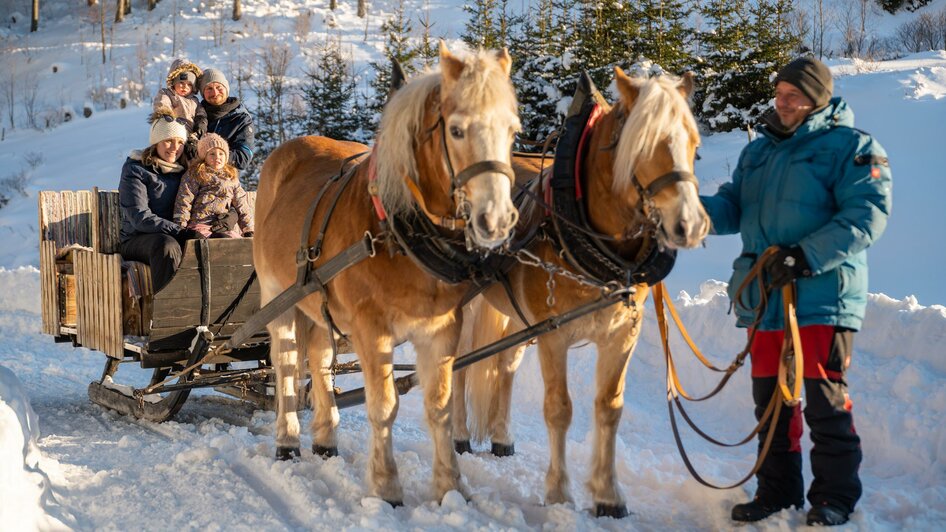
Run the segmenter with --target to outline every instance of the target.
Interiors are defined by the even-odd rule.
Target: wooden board
[[[58,336],[60,332],[59,309],[59,292],[56,267],[55,263],[56,243],[51,241],[40,242],[41,305],[42,327],[42,333]]]
[[[120,258],[117,254],[105,254],[86,251],[76,251],[74,264],[76,279],[77,335],[79,344],[89,348],[101,351],[114,358],[123,358],[123,334],[122,334]]]

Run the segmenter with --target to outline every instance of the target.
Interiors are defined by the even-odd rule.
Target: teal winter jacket
[[[713,234],[742,234],[743,252],[734,262],[728,291],[731,299],[759,256],[771,245],[801,246],[813,276],[797,279],[797,313],[800,325],[824,324],[859,329],[863,320],[867,296],[868,273],[865,250],[883,234],[892,205],[892,180],[885,151],[869,134],[853,128],[854,113],[842,99],[836,97],[823,109],[812,114],[790,137],[782,139],[760,126],[761,135],[743,150],[730,182],[724,183],[714,196],[700,196],[711,219]],[[777,330],[784,328],[781,294],[777,291],[770,295],[767,311],[758,329]],[[734,304],[739,326],[748,327],[755,319],[750,309],[758,304],[758,289],[754,281],[744,293],[742,304]]]

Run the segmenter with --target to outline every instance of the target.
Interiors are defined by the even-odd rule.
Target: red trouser
[[[858,471],[862,456],[859,437],[855,432],[844,374],[851,361],[853,331],[826,325],[811,325],[800,328],[804,365],[805,404],[804,417],[810,429],[813,446],[811,453],[813,480],[807,499],[814,505],[827,503],[852,511],[862,492]],[[801,450],[800,439],[803,431],[801,405],[793,409],[782,409],[768,456],[757,474],[758,482],[757,494],[764,502],[784,506],[803,503],[804,486],[801,469]],[[752,363],[753,393],[757,420],[761,417],[777,386],[778,366],[784,331],[757,331],[750,350]],[[759,433],[759,450],[768,432],[767,427]]]

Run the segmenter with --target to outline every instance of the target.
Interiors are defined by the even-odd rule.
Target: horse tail
[[[472,441],[484,441],[491,437],[492,416],[496,414],[496,409],[493,405],[500,398],[496,396],[500,391],[497,385],[500,380],[500,372],[509,365],[500,359],[506,357],[508,352],[503,352],[465,368],[466,374],[466,397],[469,410],[469,427]],[[498,340],[505,336],[509,318],[489,305],[483,298],[477,298],[471,305],[470,317],[474,320],[470,330],[472,334],[471,348],[475,349]]]

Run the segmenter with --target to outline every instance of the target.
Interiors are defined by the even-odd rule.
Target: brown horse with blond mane
[[[699,201],[693,164],[700,137],[687,101],[693,86],[689,75],[680,80],[664,76],[644,80],[631,78],[616,68],[616,82],[621,101],[611,109],[602,99],[596,124],[585,127],[587,151],[578,171],[588,225],[599,236],[614,235],[607,244],[614,256],[638,258],[643,246],[657,244],[660,250],[697,247],[709,230],[709,220]],[[538,338],[538,352],[545,389],[544,411],[551,454],[546,477],[546,505],[571,501],[566,460],[566,434],[572,418],[572,405],[567,386],[567,348],[585,340],[597,344],[595,415],[591,473],[587,483],[599,516],[624,517],[628,511],[615,472],[615,436],[623,408],[626,367],[639,336],[648,284],[637,284],[628,304],[618,303],[566,324]],[[468,352],[524,327],[519,312],[533,324],[600,298],[605,279],[598,286],[556,274],[551,292],[547,272],[520,262],[509,272],[510,289],[520,308],[516,310],[502,287],[492,287],[467,307],[461,352]],[[521,346],[466,368],[455,376],[454,431],[458,451],[469,448],[466,400],[469,404],[474,440],[492,439],[494,455],[513,454],[509,415],[512,380],[524,350]],[[572,262],[553,229],[530,246],[529,251],[547,264],[588,278],[593,276]],[[519,206],[524,219],[528,216],[525,206]],[[554,225],[546,213],[546,225]]]
[[[414,210],[455,229],[440,229],[487,251],[504,243],[519,216],[511,201],[511,144],[519,126],[515,94],[509,78],[511,60],[506,50],[454,56],[441,44],[439,71],[415,78],[395,93],[384,109],[374,151],[343,177],[339,169],[367,148],[360,144],[319,137],[296,138],[275,149],[263,165],[256,203],[255,265],[261,284],[261,300],[264,305],[294,284],[300,271],[297,266],[306,262],[317,269],[368,236],[377,251],[328,280],[324,289],[307,296],[268,325],[277,387],[276,457],[286,459],[299,455],[300,430],[297,412],[302,360],[306,355],[312,379],[312,433],[314,454],[336,456],[339,415],[333,392],[332,369],[334,328],[349,335],[364,375],[366,410],[372,429],[366,480],[369,493],[397,506],[404,500],[392,446],[392,427],[399,405],[393,374],[393,348],[409,340],[417,352],[417,367],[433,444],[433,494],[439,501],[447,491],[458,489],[460,475],[449,423],[453,359],[461,329],[460,301],[469,287],[464,283],[450,284],[437,279],[400,251],[385,227],[394,216]],[[307,236],[301,255],[295,245],[302,230]]]

